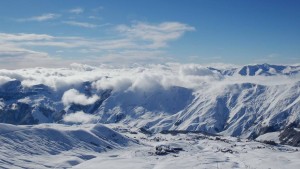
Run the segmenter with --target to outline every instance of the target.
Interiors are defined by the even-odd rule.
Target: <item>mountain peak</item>
[[[250,65],[246,65],[240,68],[237,73],[243,76],[253,76],[260,75],[265,76],[284,75],[290,75],[295,74],[300,72],[300,66],[296,66],[278,65],[274,65],[265,63],[263,64],[258,64]]]

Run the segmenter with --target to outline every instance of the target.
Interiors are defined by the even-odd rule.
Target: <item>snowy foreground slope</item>
[[[288,168],[295,169],[299,167],[300,163],[300,153],[297,148],[286,146],[275,146],[258,142],[241,139],[241,140],[232,137],[210,136],[197,133],[181,134],[172,135],[170,134],[156,134],[152,136],[148,136],[138,132],[135,134],[131,134],[124,132],[122,133],[139,140],[142,145],[120,150],[111,151],[101,154],[95,158],[73,167],[77,169],[81,168],[94,169],[101,167],[105,168],[116,169],[120,168],[125,169],[161,169],[172,168],[176,169],[189,168],[205,169],[216,168],[225,169],[233,168],[266,169],[279,169]]]
[[[0,168],[67,168],[78,164],[82,162],[96,157],[99,153],[114,149],[120,149],[123,147],[137,144],[134,140],[126,137],[106,127],[99,124],[95,125],[91,125],[71,126],[55,124],[46,124],[31,126],[18,126],[6,124],[0,124]]]
[[[153,135],[137,128],[117,124],[103,125],[90,124],[76,125],[48,124],[42,124],[31,126],[18,126],[6,124],[1,124],[0,145],[0,168],[40,168],[77,168],[96,169],[100,168],[107,169],[134,169],[197,168],[201,169],[210,168],[238,168],[261,169],[281,169],[283,168],[296,169],[300,166],[300,151],[296,147],[277,145],[272,145],[254,141],[232,137],[214,136],[204,135],[200,133],[182,133],[164,134],[158,133]]]

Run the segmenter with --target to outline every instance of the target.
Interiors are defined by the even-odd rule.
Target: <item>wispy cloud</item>
[[[28,34],[22,33],[12,34],[4,33],[0,33],[0,41],[24,41],[41,40],[50,40],[54,38],[55,37],[45,34]]]
[[[20,55],[29,56],[36,56],[39,58],[44,58],[40,56],[47,56],[48,62],[46,65],[57,64],[57,58],[51,62],[51,51],[65,50],[64,54],[67,56],[70,52],[78,57],[84,54],[84,58],[81,63],[95,63],[95,59],[99,62],[132,62],[141,62],[146,63],[147,61],[152,62],[172,59],[168,58],[164,50],[170,41],[173,41],[181,37],[186,32],[195,30],[195,28],[188,25],[177,22],[166,22],[158,24],[139,23],[141,22],[128,25],[124,25],[112,26],[109,33],[105,39],[98,37],[92,38],[64,36],[55,36],[44,34],[32,34],[18,33],[16,34],[0,33],[0,44],[11,44],[10,51],[0,50],[0,56],[6,56],[6,58],[10,56],[16,56],[21,57],[20,61],[24,63],[24,60],[30,57],[22,57]],[[95,29],[102,26],[107,26],[110,24],[98,25],[89,23],[73,21],[65,21],[64,23],[69,25]],[[65,57],[61,63],[69,62]],[[38,49],[44,50],[41,52],[35,50]],[[15,59],[10,61],[20,62],[19,61]],[[57,53],[53,52],[52,54],[57,55]]]
[[[79,7],[77,8],[76,8],[69,10],[70,13],[79,14],[83,13],[84,11],[84,9]]]
[[[99,20],[100,20],[104,19],[103,18],[99,16],[91,15],[87,17],[90,19]]]
[[[86,28],[94,28],[98,27],[98,25],[90,23],[85,22],[71,21],[64,21],[63,23],[73,26],[76,26]]]
[[[50,57],[48,53],[45,52],[28,49],[18,46],[14,44],[6,43],[0,43],[0,67],[9,69],[22,68],[31,67],[44,66],[48,64],[52,67],[61,61],[64,62],[58,58]]]
[[[30,34],[20,33],[16,34],[0,33],[0,42],[13,41],[19,45],[24,46],[44,46],[68,48],[78,48],[80,47],[88,49],[108,50],[117,49],[133,49],[137,50],[154,49],[160,49],[165,47],[169,41],[175,40],[181,37],[185,32],[194,30],[196,29],[185,24],[178,23],[172,22],[167,22],[157,25],[153,25],[142,23],[135,24],[127,26],[125,25],[120,25],[115,27],[116,32],[113,33],[112,37],[108,39],[104,39],[76,37],[71,37],[65,36],[61,37],[44,34]],[[94,28],[104,26],[108,26],[109,24],[98,25],[84,22],[70,21],[65,21],[62,23],[68,24],[74,26],[89,28]]]
[[[64,122],[73,123],[83,123],[83,124],[87,123],[91,123],[96,122],[97,118],[97,116],[85,113],[82,111],[77,112],[68,114],[67,114],[63,116],[63,120]]]
[[[21,22],[28,21],[37,21],[41,22],[43,21],[52,20],[60,17],[61,16],[60,14],[50,13],[45,13],[47,14],[43,14],[39,16],[35,16],[28,18],[18,19],[18,21],[23,21]]]
[[[154,48],[166,47],[168,41],[175,40],[181,37],[185,32],[189,31],[193,31],[196,29],[195,28],[185,24],[177,22],[165,22],[157,25],[138,22],[138,23],[130,25],[132,26],[122,25],[118,25],[116,29],[121,33],[125,35],[129,38],[131,38],[139,40],[143,40],[148,41],[153,43],[149,45],[149,47]]]
[[[29,58],[28,57],[32,58],[37,57],[47,57],[48,55],[48,54],[43,52],[39,52],[23,48],[17,46],[13,44],[1,44],[0,42],[0,57],[25,57]]]

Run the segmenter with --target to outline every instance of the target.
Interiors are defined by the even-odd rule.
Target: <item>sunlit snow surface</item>
[[[135,143],[135,141],[123,136],[116,132],[106,127],[99,124],[97,125],[89,125],[71,126],[55,124],[46,124],[31,126],[18,126],[6,124],[0,124],[1,131],[0,132],[0,168],[64,168],[76,165],[82,162],[96,157],[100,153],[108,150],[121,148]]]
[[[138,132],[138,134],[129,134],[138,129],[130,128],[129,129],[125,126],[111,125],[115,129],[120,131],[127,136],[132,137],[140,141],[140,145],[119,150],[115,150],[100,154],[100,155],[95,158],[75,166],[76,169],[83,168],[92,169],[103,168],[116,169],[120,168],[125,169],[165,169],[169,168],[180,169],[186,168],[209,169],[214,168],[225,169],[238,168],[261,169],[279,169],[286,168],[297,169],[300,164],[300,153],[297,148],[288,146],[274,146],[244,139],[239,139],[231,137],[209,136],[201,134],[179,134],[175,135],[167,134],[156,134],[152,136],[148,136]],[[174,148],[180,148],[184,149],[178,153],[171,153],[163,156],[155,155],[155,147],[159,145],[168,145]]]
[[[80,169],[84,168],[88,169],[92,168],[97,169],[101,168],[106,169],[134,169],[197,168],[234,168],[281,169],[283,168],[296,169],[300,166],[300,153],[295,147],[285,146],[274,146],[254,141],[230,137],[212,136],[206,136],[202,134],[179,134],[175,135],[165,134],[157,134],[150,136],[139,132],[139,129],[126,126],[114,125],[102,126],[104,125],[61,125],[53,124],[30,126],[16,126],[5,124],[1,124],[2,131],[0,135],[1,144],[0,163],[0,168],[75,168]],[[174,148],[182,148],[182,151],[165,155],[155,155],[156,150],[155,147],[159,145],[165,145]],[[108,129],[112,127],[115,131]]]

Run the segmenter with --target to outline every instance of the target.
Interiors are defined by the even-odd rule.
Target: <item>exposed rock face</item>
[[[283,132],[279,135],[280,143],[282,144],[286,144],[294,146],[300,147],[300,124],[298,123],[294,123],[290,125],[282,131]]]

